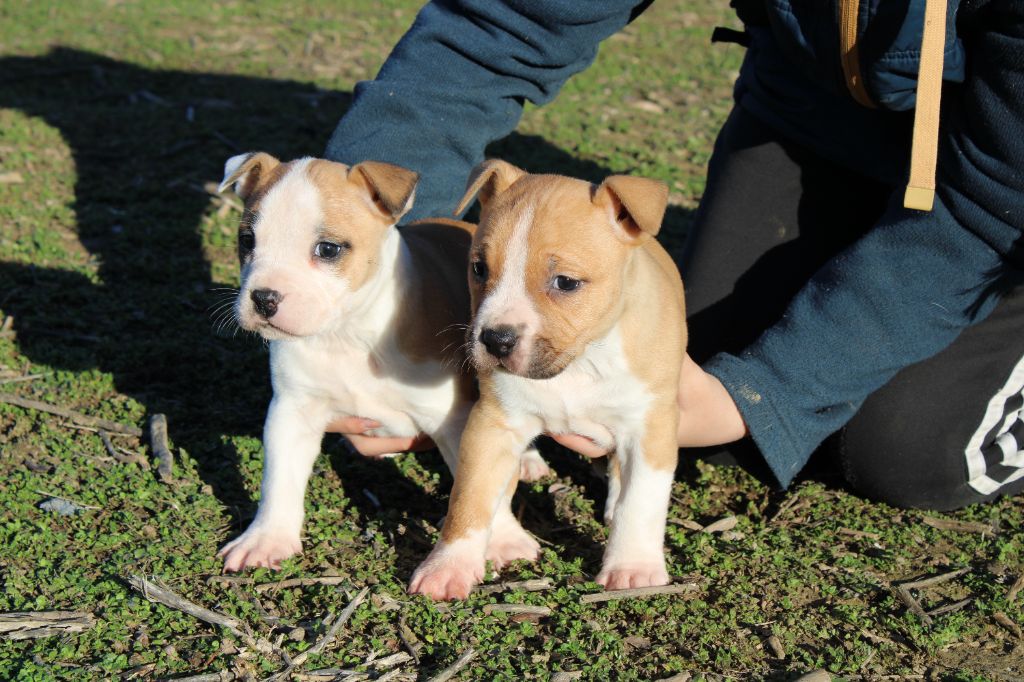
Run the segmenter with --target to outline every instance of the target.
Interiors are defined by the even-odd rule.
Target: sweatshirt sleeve
[[[855,244],[825,265],[794,298],[781,320],[739,355],[721,354],[712,358],[704,368],[720,379],[735,400],[758,447],[782,485],[787,485],[823,440],[848,422],[868,395],[882,386],[902,368],[927,358],[948,346],[964,328],[983,319],[994,308],[1000,288],[1020,278],[1024,266],[1024,86],[1024,11],[1005,2],[1011,16],[989,16],[990,25],[979,29],[969,48],[969,74],[963,85],[945,85],[935,208],[927,214],[898,207],[902,190],[880,222]]]
[[[525,100],[540,105],[550,101],[570,76],[584,69],[594,60],[600,42],[623,27],[650,2],[637,0],[435,0],[424,7],[386,61],[375,80],[357,83],[352,105],[335,130],[325,150],[328,158],[351,164],[368,159],[391,162],[421,173],[415,204],[406,221],[429,216],[450,216],[463,192],[471,168],[482,160],[486,145],[512,132],[520,118]]]

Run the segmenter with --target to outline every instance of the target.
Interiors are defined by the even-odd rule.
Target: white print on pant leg
[[[666,518],[675,471],[655,469],[647,463],[640,448],[637,444],[627,455],[620,458],[620,480],[621,490],[614,512],[610,535],[601,571],[596,580],[610,590],[668,584],[669,578],[665,566],[663,549]]]
[[[276,396],[270,404],[264,432],[265,454],[260,504],[256,516],[245,533],[224,547],[220,552],[225,558],[225,570],[233,571],[250,566],[277,567],[280,561],[301,551],[300,535],[304,512],[305,489],[320,447],[327,420],[325,411]]]
[[[997,492],[999,488],[1024,476],[1024,442],[1020,442],[1010,431],[1024,421],[1024,409],[1007,410],[1007,404],[1016,397],[1024,393],[1024,356],[1011,372],[1004,385],[989,402],[983,419],[965,449],[968,470],[969,484],[981,494],[988,495]],[[1017,469],[1001,480],[991,477],[984,450],[997,447],[1000,452],[999,464]],[[997,438],[986,447],[984,441],[998,424]]]

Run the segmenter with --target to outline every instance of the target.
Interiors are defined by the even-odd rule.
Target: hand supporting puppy
[[[678,446],[683,447],[700,447],[724,444],[736,441],[747,435],[747,429],[742,417],[733,400],[717,378],[705,372],[686,354],[681,368],[679,384],[679,398],[680,418],[678,430]],[[370,457],[396,452],[429,450],[435,446],[430,439],[422,435],[415,438],[384,438],[365,435],[366,431],[380,425],[371,420],[352,417],[338,420],[328,427],[329,432],[343,433],[361,454]],[[548,434],[558,443],[585,456],[594,458],[608,455],[607,451],[588,439],[574,434]]]

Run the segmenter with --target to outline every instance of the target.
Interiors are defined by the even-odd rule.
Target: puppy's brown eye
[[[562,275],[554,277],[553,285],[557,290],[565,292],[574,291],[580,286],[581,280]]]
[[[247,254],[253,250],[256,242],[254,233],[250,231],[239,232],[238,241],[238,245],[240,250],[243,254]]]
[[[471,270],[474,277],[478,282],[483,282],[487,279],[488,273],[488,269],[486,263],[480,259],[471,263]]]
[[[314,255],[323,260],[335,260],[346,250],[350,248],[348,243],[346,242],[340,244],[326,241],[321,241],[316,244],[314,248]]]

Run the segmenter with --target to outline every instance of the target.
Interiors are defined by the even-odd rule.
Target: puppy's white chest
[[[324,410],[330,417],[355,416],[373,419],[382,424],[374,433],[384,436],[413,436],[422,431],[431,432],[451,407],[454,397],[454,382],[448,378],[429,383],[426,390],[406,382],[411,371],[430,374],[438,369],[430,366],[412,367],[406,359],[387,352],[379,362],[366,349],[336,341],[330,343],[314,344],[299,341],[276,347],[272,355],[272,370],[275,394],[287,394],[317,410]]]
[[[494,378],[501,402],[513,422],[519,421],[523,428],[528,428],[529,423],[539,421],[541,430],[550,433],[573,433],[585,436],[600,444],[609,445],[626,440],[643,431],[645,416],[653,396],[646,385],[632,374],[623,351],[620,332],[616,329],[601,341],[591,344],[584,353],[558,375],[549,379],[534,380],[503,373]]]

